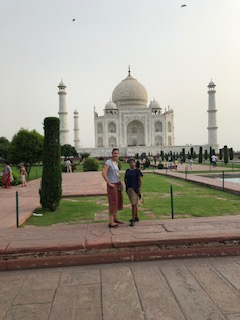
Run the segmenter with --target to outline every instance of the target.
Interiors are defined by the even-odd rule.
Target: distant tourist
[[[21,163],[20,170],[20,179],[22,183],[22,187],[26,186],[27,185],[26,182],[26,170],[24,165],[22,164]]]
[[[132,217],[130,221],[130,227],[134,226],[134,223],[139,221],[137,204],[138,206],[138,200],[141,196],[142,176],[143,176],[141,171],[140,170],[136,168],[136,164],[134,159],[129,159],[129,164],[130,168],[126,170],[124,179],[126,187],[126,191],[132,206]]]
[[[189,160],[189,167],[192,171],[193,160],[191,157]]]
[[[211,162],[214,168],[217,164],[217,157],[214,153],[211,157]]]
[[[109,225],[108,223],[109,228],[117,227],[118,225],[124,223],[118,219],[117,218],[117,211],[123,209],[123,201],[122,190],[123,188],[120,179],[118,163],[117,161],[119,156],[119,149],[115,148],[112,151],[112,158],[107,160],[104,166],[102,171],[102,175],[104,179],[107,183],[107,188],[109,208]]]
[[[11,180],[13,180],[12,175],[12,171],[10,166],[8,162],[7,161],[3,161],[3,169],[2,186],[5,188],[11,188]]]

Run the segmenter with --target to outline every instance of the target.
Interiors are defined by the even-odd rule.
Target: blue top
[[[108,179],[110,183],[118,183],[120,180],[119,173],[119,169],[117,163],[115,163],[110,159],[106,161],[105,165],[109,166],[108,167],[107,174]]]
[[[125,175],[124,179],[126,186],[126,190],[127,192],[128,188],[133,188],[136,193],[140,192],[139,191],[139,177],[141,177],[143,176],[142,172],[138,169],[132,169],[134,170],[128,169],[127,169],[125,173]]]

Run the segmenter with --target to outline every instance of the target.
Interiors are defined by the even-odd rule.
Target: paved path
[[[0,272],[0,295],[1,299],[0,308],[0,320],[57,320],[61,319],[74,320],[78,319],[89,320],[199,320],[240,320],[240,257],[226,257],[224,258],[188,259],[159,261],[151,262],[114,264],[33,270],[6,272]]]

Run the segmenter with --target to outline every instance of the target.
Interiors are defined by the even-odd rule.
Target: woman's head
[[[119,149],[115,148],[112,150],[112,158],[115,160],[117,160],[119,156]]]

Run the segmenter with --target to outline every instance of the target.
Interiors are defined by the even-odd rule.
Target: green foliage
[[[183,148],[182,151],[183,162],[185,162],[186,161],[185,148]]]
[[[10,144],[10,143],[6,137],[0,137],[0,158],[5,159],[9,158],[8,157],[8,152]]]
[[[15,186],[20,184],[21,180],[20,182],[20,177],[18,173],[14,171],[12,171],[12,176],[13,174],[14,181],[11,182],[11,185]]]
[[[42,160],[43,147],[43,143],[44,137],[40,134],[34,130],[30,131],[24,129],[20,129],[14,136],[10,144],[9,149],[9,162],[13,164],[17,164],[21,163],[27,164],[26,167],[27,174],[29,175],[32,165]]]
[[[119,170],[121,170],[122,164],[122,160],[118,159],[117,161]]]
[[[203,158],[203,154],[202,153],[203,149],[201,146],[199,149],[199,158],[198,162],[201,163],[202,163]]]
[[[150,160],[148,159],[146,159],[145,168],[149,168],[150,164]]]
[[[208,152],[209,151],[205,150],[204,157],[205,160],[209,159],[208,158]]]
[[[62,146],[61,147],[61,156],[68,157],[74,156],[72,157],[78,156],[78,155],[74,146],[71,146],[70,144],[66,144]]]
[[[84,172],[89,171],[98,171],[99,166],[99,162],[94,158],[92,157],[88,157],[84,160],[83,167]]]
[[[220,149],[219,152],[219,160],[222,160],[223,156],[222,153],[222,149]]]
[[[90,154],[88,153],[80,153],[80,156],[82,161],[90,156]]]
[[[234,157],[233,152],[233,148],[230,148],[229,151],[229,159],[232,160],[233,160]]]
[[[43,169],[41,185],[40,194],[40,202],[44,210],[48,210],[52,211],[56,210],[61,198],[62,191],[61,187],[62,179],[61,170],[60,149],[61,151],[59,140],[59,126],[60,122],[58,118],[53,117],[49,117],[44,119],[44,129],[45,135],[43,151]]]
[[[224,154],[224,163],[227,164],[228,162],[228,150],[227,146],[224,146],[223,152]]]
[[[164,167],[163,163],[159,163],[157,168],[159,169],[163,169]]]

